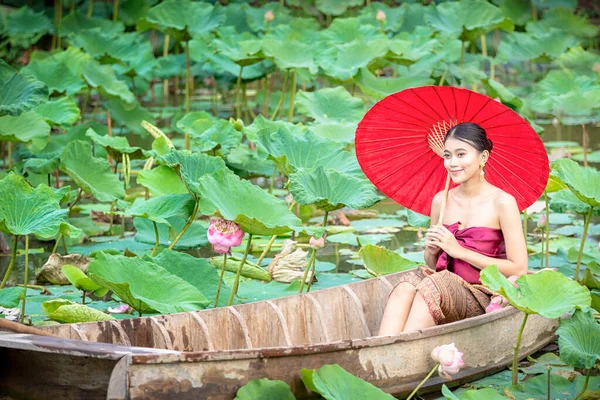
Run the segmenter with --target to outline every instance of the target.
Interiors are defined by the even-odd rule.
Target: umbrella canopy
[[[445,135],[449,128],[464,122],[472,122],[481,126],[493,143],[493,149],[486,165],[486,178],[488,182],[514,196],[521,211],[539,199],[546,186],[549,174],[549,162],[547,153],[541,140],[529,123],[507,106],[487,96],[465,89],[448,86],[426,86],[406,90],[390,95],[378,102],[365,114],[356,131],[355,144],[358,161],[365,174],[378,189],[398,203],[418,213],[430,215],[432,199],[436,193],[444,189],[448,171],[444,168],[443,149]]]

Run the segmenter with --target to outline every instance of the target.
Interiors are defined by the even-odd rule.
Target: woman
[[[444,147],[444,166],[450,172],[453,182],[459,185],[449,191],[442,225],[435,225],[428,228],[425,246],[425,262],[427,266],[406,274],[390,295],[380,326],[379,335],[386,335],[422,329],[483,314],[492,293],[480,284],[479,275],[481,269],[494,265],[506,276],[526,274],[528,257],[517,203],[513,196],[485,181],[485,165],[492,152],[493,143],[487,137],[484,129],[473,123],[462,123],[447,131]],[[438,221],[444,193],[439,191],[432,200],[431,221]]]

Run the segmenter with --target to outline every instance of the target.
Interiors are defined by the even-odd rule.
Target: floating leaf
[[[46,85],[34,77],[20,74],[2,60],[0,60],[0,81],[2,84],[0,87],[0,116],[6,115],[17,116],[25,112],[30,110],[47,99],[48,95],[48,89]]]
[[[575,399],[577,395],[583,388],[586,376],[577,376],[572,381],[564,377],[551,373],[549,378],[547,374],[542,374],[529,379],[518,385],[506,387],[507,389],[516,400],[543,399],[550,397],[552,399]],[[600,389],[600,377],[594,376],[590,376],[588,383],[587,390],[592,391],[596,391]],[[550,393],[548,393],[548,385],[550,385]]]
[[[0,307],[9,308],[14,308],[18,306],[20,302],[21,298],[24,294],[25,289],[22,287],[10,287],[6,288],[0,289]]]
[[[92,194],[98,201],[112,201],[124,198],[125,193],[122,184],[116,176],[111,170],[110,164],[104,159],[92,157],[92,149],[89,143],[81,141],[73,141],[66,145],[61,156],[61,162],[60,169],[69,175],[84,192]]]
[[[558,342],[560,350],[560,357],[563,361],[576,368],[582,368],[589,369],[593,367],[600,358],[600,325],[596,322],[592,312],[590,311],[585,312],[577,309],[570,319],[562,319],[557,334],[559,337]]]

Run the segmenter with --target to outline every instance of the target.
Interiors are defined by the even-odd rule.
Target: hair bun
[[[492,140],[488,139],[487,138],[488,151],[491,152],[493,148],[493,144]]]

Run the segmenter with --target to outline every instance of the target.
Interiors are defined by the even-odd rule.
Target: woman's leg
[[[410,312],[416,292],[415,286],[407,282],[402,282],[394,288],[388,299],[380,326],[378,336],[388,335],[395,334],[402,332]]]
[[[419,330],[435,326],[436,324],[425,301],[420,293],[416,292],[411,308],[404,327],[404,332]]]

